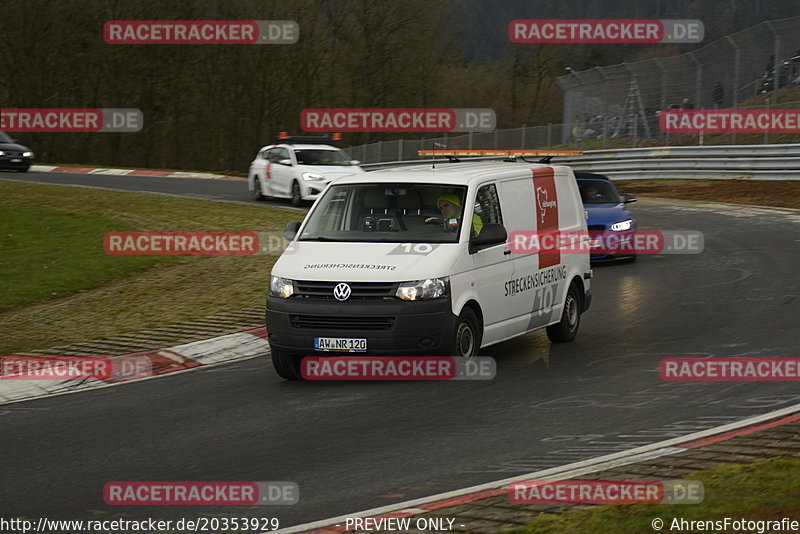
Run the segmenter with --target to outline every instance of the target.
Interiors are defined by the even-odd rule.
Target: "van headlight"
[[[303,172],[302,175],[303,179],[307,181],[322,181],[325,179],[323,176],[316,174],[307,172]]]
[[[271,276],[270,289],[270,296],[274,296],[282,298],[290,298],[294,293],[293,282],[294,281],[275,276]]]
[[[633,220],[626,220],[624,221],[618,222],[611,225],[611,231],[621,231],[630,230],[633,224]]]
[[[31,151],[25,151],[27,152],[23,152],[22,156],[25,157],[29,158],[33,158],[34,157],[34,153]]]
[[[448,276],[442,278],[432,278],[401,283],[396,292],[396,297],[405,300],[413,301],[415,300],[430,299],[448,296],[449,280]]]

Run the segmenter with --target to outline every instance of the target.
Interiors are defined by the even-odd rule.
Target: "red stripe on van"
[[[537,230],[540,235],[551,232],[557,236],[559,230],[558,201],[553,169],[549,167],[532,169]],[[560,253],[558,249],[557,240],[550,240],[553,244],[548,247],[542,247],[542,252],[538,253],[539,269],[560,264]]]

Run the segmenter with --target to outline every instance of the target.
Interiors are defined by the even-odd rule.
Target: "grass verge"
[[[2,199],[0,203],[0,274],[4,281],[4,290],[0,294],[0,310],[43,302],[53,298],[67,296],[81,290],[97,286],[111,279],[122,277],[129,273],[168,263],[170,259],[151,256],[123,256],[118,258],[97,253],[102,234],[109,231],[133,230],[133,228],[102,216],[64,212],[42,207],[22,207]]]
[[[298,219],[299,214],[282,210],[146,194],[0,181],[0,277],[4,281],[0,295],[0,354],[45,348],[80,341],[102,338],[263,304],[270,270],[276,256],[106,256],[103,250],[102,237],[109,230],[172,231],[281,231],[287,222]]]
[[[701,480],[705,489],[704,502],[697,504],[667,505],[627,505],[605,506],[560,514],[542,514],[539,518],[522,528],[507,532],[518,534],[551,534],[604,533],[626,534],[659,532],[653,526],[653,520],[659,517],[663,522],[662,532],[700,532],[714,529],[693,527],[675,528],[674,520],[699,521],[719,520],[729,517],[733,519],[780,521],[784,517],[800,521],[800,458],[777,458],[753,464],[733,464],[699,472],[684,478],[688,480]]]

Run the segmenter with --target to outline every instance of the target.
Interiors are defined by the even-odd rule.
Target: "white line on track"
[[[516,476],[448,492],[335,517],[280,529],[269,534],[288,534],[302,532],[341,524],[348,518],[372,517],[393,512],[426,513],[431,511],[419,507],[430,503],[464,496],[483,491],[502,488],[514,482],[525,480],[546,478],[550,480],[566,479],[640,461],[652,459],[689,450],[675,446],[685,443],[800,412],[800,403],[789,407],[724,425],[624,451],[534,472]]]

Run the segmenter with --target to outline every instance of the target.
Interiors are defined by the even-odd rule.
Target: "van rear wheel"
[[[473,310],[469,308],[465,308],[458,317],[449,345],[448,355],[468,359],[476,357],[480,347],[482,335],[481,328],[476,315]]]
[[[298,380],[302,379],[299,368],[300,358],[278,349],[271,348],[271,357],[274,369],[279,376],[287,380]]]
[[[553,342],[567,342],[571,341],[576,337],[580,322],[581,296],[574,282],[568,290],[561,319],[558,323],[547,327],[546,331],[549,339]]]

